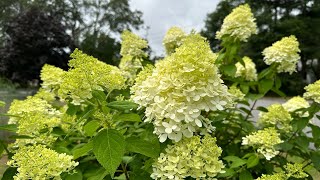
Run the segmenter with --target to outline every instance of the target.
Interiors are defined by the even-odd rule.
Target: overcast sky
[[[150,45],[154,54],[152,55],[164,55],[164,50],[162,44],[162,40],[166,32],[169,28],[173,26],[177,26],[181,28],[187,32],[189,32],[193,29],[200,31],[204,26],[204,21],[207,14],[215,10],[217,3],[218,5],[219,0],[131,0],[130,3],[132,9],[136,9],[142,11],[143,15],[144,25],[149,27],[149,31],[142,30],[137,33],[144,38],[148,38],[147,39]]]

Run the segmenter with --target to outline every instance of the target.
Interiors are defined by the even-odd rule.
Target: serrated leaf
[[[128,114],[122,114],[114,116],[113,119],[115,121],[122,121],[137,122],[141,122],[141,119],[139,115],[134,113],[130,113]]]
[[[73,155],[74,159],[76,159],[85,155],[90,151],[93,149],[93,141],[89,141],[88,143],[81,147],[73,150]]]
[[[93,136],[96,132],[96,131],[100,126],[100,122],[95,120],[91,120],[93,121],[89,121],[84,127],[85,134],[89,136]]]
[[[123,110],[121,111],[135,109],[139,106],[135,103],[130,101],[114,101],[109,103],[106,105],[110,108],[118,110]]]
[[[241,172],[239,176],[239,180],[253,180],[253,178],[250,172],[246,170],[245,170]]]
[[[254,167],[259,164],[259,157],[256,155],[252,155],[254,156],[250,156],[247,161],[247,168],[251,168]]]
[[[223,65],[220,67],[221,71],[225,73],[225,74],[229,76],[234,77],[235,74],[237,69],[236,70],[236,66],[233,64],[231,65]]]
[[[149,157],[156,158],[159,156],[160,152],[160,146],[159,144],[155,144],[141,139],[137,137],[131,137],[126,139],[126,149],[129,151],[142,154]]]
[[[16,124],[5,124],[7,125],[2,125],[0,126],[0,130],[2,130],[12,132],[16,132],[18,129]]]
[[[112,129],[106,129],[102,131],[93,139],[94,146],[93,147],[93,152],[98,161],[107,171],[109,174],[113,175],[121,162],[125,151],[125,141],[123,135],[116,130]]]

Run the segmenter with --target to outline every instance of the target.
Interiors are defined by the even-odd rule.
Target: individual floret
[[[275,149],[275,145],[279,144],[283,142],[280,138],[280,135],[274,127],[270,127],[262,130],[256,131],[258,132],[253,132],[253,133],[242,138],[242,145],[245,145],[252,146],[255,148],[257,148],[257,152],[261,153],[267,160],[269,160],[275,156],[280,152]]]
[[[216,145],[216,139],[212,137],[208,135],[201,139],[198,135],[191,138],[186,138],[179,142],[169,146],[165,149],[165,153],[161,153],[159,158],[153,165],[153,172],[150,176],[154,179],[164,180],[171,179],[179,180],[188,177],[199,179],[207,179],[214,178],[218,173],[223,172],[222,168],[224,168],[223,162],[219,158],[222,152],[221,148]]]
[[[291,74],[296,71],[296,66],[298,62],[300,59],[300,55],[298,54],[300,51],[299,46],[299,42],[298,42],[296,37],[292,35],[291,36],[282,38],[281,40],[276,42],[272,44],[272,46],[265,48],[262,53],[264,56],[264,60],[267,65],[275,64],[277,68],[277,72],[281,73],[282,72],[287,72]]]
[[[250,58],[245,56],[243,59],[244,63],[245,63],[245,67],[239,62],[236,63],[236,72],[235,77],[242,77],[246,80],[249,81],[257,81],[257,75],[256,66],[255,64]]]
[[[14,155],[11,160],[6,163],[12,167],[17,167],[18,172],[14,177],[15,180],[28,179],[49,179],[53,178],[60,179],[60,174],[64,172],[68,172],[74,169],[78,164],[78,162],[72,161],[73,157],[65,154],[66,153],[60,154],[50,149],[49,149],[42,145],[35,145],[31,146],[26,146],[20,147],[18,151]]]
[[[216,33],[216,38],[222,40],[224,40],[224,38],[229,38],[229,37],[234,41],[241,41],[246,42],[251,35],[253,34],[257,34],[257,26],[255,22],[255,19],[248,4],[243,4],[245,5],[241,5],[234,9],[232,11],[223,21],[223,23],[221,27],[221,30]]]

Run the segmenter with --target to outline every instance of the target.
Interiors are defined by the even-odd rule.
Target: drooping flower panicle
[[[299,42],[298,42],[296,37],[292,35],[291,36],[282,38],[281,40],[276,42],[272,44],[272,46],[265,48],[262,53],[264,56],[264,60],[267,65],[276,64],[277,66],[277,72],[281,73],[282,72],[287,72],[291,74],[296,71],[296,66],[298,62],[300,59],[300,55],[298,54],[300,51],[299,46]]]
[[[198,135],[190,138],[186,138],[179,142],[169,146],[165,149],[165,153],[161,153],[159,158],[153,165],[153,172],[150,176],[154,179],[164,180],[171,179],[179,180],[188,177],[192,177],[198,179],[205,179],[214,178],[218,173],[223,172],[222,168],[224,168],[222,161],[218,159],[222,152],[221,148],[216,145],[216,139],[208,135],[201,139]]]
[[[243,4],[245,5],[241,5],[234,9],[232,11],[223,21],[223,23],[220,30],[216,34],[216,38],[221,40],[225,37],[231,37],[234,41],[236,40],[246,42],[251,35],[253,34],[257,34],[257,26],[255,22],[255,19],[248,4]]]

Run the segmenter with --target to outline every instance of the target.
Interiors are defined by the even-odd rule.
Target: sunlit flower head
[[[276,64],[277,68],[277,72],[281,73],[282,72],[287,72],[291,74],[296,71],[296,66],[298,62],[300,59],[300,55],[298,54],[300,51],[299,46],[299,42],[298,42],[296,37],[292,35],[291,36],[282,38],[281,40],[276,42],[272,44],[272,46],[265,48],[262,53],[264,56],[264,60],[267,65]]]
[[[163,40],[163,44],[165,48],[167,54],[169,55],[174,52],[175,52],[175,49],[181,46],[183,41],[183,40],[186,36],[185,32],[180,28],[178,27],[171,27],[167,32]]]
[[[320,80],[317,81],[312,84],[310,84],[304,88],[306,91],[303,96],[308,99],[311,99],[318,103],[320,103]]]
[[[257,72],[255,63],[248,57],[245,56],[243,59],[244,63],[245,63],[245,67],[239,62],[238,62],[235,64],[237,69],[235,76],[236,77],[243,77],[245,80],[250,81],[256,81],[257,79]]]
[[[146,57],[148,55],[142,50],[148,47],[147,41],[143,39],[131,32],[127,30],[126,30],[122,32],[121,37],[122,40],[121,45],[120,55],[124,57],[125,56],[139,57],[138,58]]]
[[[61,82],[62,84],[63,79],[62,79],[66,71],[63,70],[57,67],[51,65],[45,64],[42,68],[40,75],[40,79],[44,82],[42,82],[41,87],[45,90],[51,92],[51,91],[55,92],[59,89]]]
[[[287,111],[292,112],[293,112],[299,109],[306,108],[310,107],[309,103],[303,98],[299,96],[295,96],[297,97],[294,97],[287,101],[286,103],[282,104],[282,105]],[[301,117],[305,117],[309,116],[309,113],[307,112],[304,113],[300,111],[296,113]]]
[[[244,41],[245,43],[252,34],[257,34],[257,26],[255,22],[255,19],[248,4],[243,4],[245,5],[241,5],[234,9],[232,11],[228,16],[226,16],[224,20],[220,30],[216,34],[216,38],[222,40],[226,37],[229,38],[229,36],[233,40]]]

